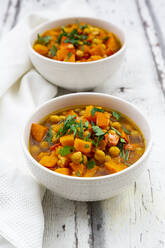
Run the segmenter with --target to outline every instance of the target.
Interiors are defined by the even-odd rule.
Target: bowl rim
[[[151,128],[148,121],[142,111],[133,104],[119,97],[114,96],[102,93],[88,92],[82,92],[80,93],[73,93],[57,97],[54,98],[48,101],[47,101],[36,108],[31,114],[26,121],[23,131],[21,141],[23,148],[24,151],[29,160],[33,163],[32,164],[38,167],[46,172],[56,176],[61,177],[68,180],[77,181],[98,181],[113,178],[118,177],[132,170],[145,160],[145,159],[148,155],[152,145],[152,141]],[[107,97],[111,98],[126,104],[132,107],[135,111],[139,113],[147,124],[148,125],[149,135],[148,145],[145,151],[141,157],[135,163],[123,170],[116,173],[103,176],[95,177],[86,177],[88,178],[82,177],[75,177],[62,174],[58,173],[47,168],[43,166],[33,158],[28,149],[28,148],[25,143],[25,138],[26,134],[25,132],[28,124],[30,120],[33,116],[36,113],[45,106],[57,100],[62,100],[67,97],[71,97],[75,95],[82,95],[86,96],[87,95],[91,95],[91,94],[96,96]],[[30,135],[29,133],[28,136]]]
[[[83,65],[99,63],[102,61],[104,61],[112,59],[119,55],[125,51],[127,42],[126,41],[126,36],[124,31],[118,26],[102,18],[93,17],[77,16],[71,16],[73,17],[68,17],[55,19],[53,20],[47,21],[39,25],[34,29],[31,31],[29,36],[28,43],[29,50],[36,56],[40,58],[38,59],[42,59],[45,61],[56,64],[71,65],[81,66]],[[56,22],[61,21],[71,20],[73,19],[85,19],[98,21],[104,22],[114,27],[114,28],[119,30],[122,34],[124,42],[122,43],[122,47],[115,53],[112,55],[105,58],[100,59],[100,60],[84,62],[80,63],[74,62],[70,62],[54,60],[41,55],[34,50],[31,43],[31,39],[34,34],[41,28],[43,28],[48,25]]]

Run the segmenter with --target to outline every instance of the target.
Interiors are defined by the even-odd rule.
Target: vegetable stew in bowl
[[[64,26],[57,27],[46,31],[42,34],[38,34],[38,36],[33,45],[33,49],[38,53],[51,59],[60,61],[71,62],[86,62],[98,60],[105,58],[112,55],[118,51],[121,47],[121,43],[114,33],[108,31],[102,28],[97,27],[86,23],[77,23],[71,24]]]
[[[138,160],[143,154],[145,150],[145,141],[142,133],[135,123],[125,115],[110,109],[109,109],[98,106],[87,105],[89,106],[76,106],[63,109],[50,114],[43,119],[38,123],[32,123],[29,144],[29,149],[31,154],[40,164],[49,169],[69,176],[82,177],[93,177],[102,176],[118,172],[130,166]]]

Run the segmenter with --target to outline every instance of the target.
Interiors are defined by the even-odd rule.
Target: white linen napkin
[[[57,87],[49,83],[36,72],[29,59],[26,42],[29,32],[37,25],[49,19],[53,19],[66,16],[91,16],[93,13],[84,0],[69,0],[59,9],[33,13],[28,16],[23,20],[10,32],[0,41],[0,119],[0,198],[0,247],[7,248],[41,248],[42,244],[44,225],[44,221],[41,203],[44,193],[44,188],[38,185],[36,181],[32,178],[25,165],[25,161],[20,142],[20,135],[25,122],[31,112],[36,106],[53,97],[57,94]]]

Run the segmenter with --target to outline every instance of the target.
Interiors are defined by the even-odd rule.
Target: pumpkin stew
[[[81,177],[87,177],[102,176],[118,172],[130,166],[140,158],[144,152],[145,148],[145,141],[141,132],[134,122],[124,115],[116,111],[103,108],[99,106],[90,106],[84,106],[72,107],[51,113],[38,123],[32,123],[29,144],[29,150],[34,159],[38,161],[43,166],[53,171],[67,175]]]
[[[43,34],[39,34],[33,45],[33,49],[39,54],[54,60],[69,62],[86,62],[93,61],[105,58],[112,55],[118,51],[121,47],[121,43],[114,33],[108,31],[98,27],[93,26],[89,24],[83,23],[76,23],[70,24],[65,26],[57,27],[53,29],[45,31]]]

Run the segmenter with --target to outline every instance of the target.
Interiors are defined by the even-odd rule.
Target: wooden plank
[[[129,188],[126,192],[109,200],[102,202],[104,230],[101,235],[104,242],[104,247],[122,248],[133,247],[164,247],[164,240],[165,212],[161,206],[161,202],[165,195],[164,186],[164,177],[162,173],[165,171],[162,161],[163,149],[161,146],[161,135],[165,120],[164,115],[165,107],[160,78],[158,74],[158,68],[154,68],[156,64],[153,60],[152,45],[148,46],[149,41],[146,37],[146,31],[141,24],[141,15],[139,11],[139,6],[132,1],[117,1],[111,2],[111,8],[107,1],[102,1],[103,8],[99,9],[100,5],[97,1],[97,7],[99,14],[103,14],[105,18],[110,19],[124,27],[127,33],[128,46],[127,51],[127,55],[123,65],[119,72],[112,79],[107,81],[103,87],[99,86],[96,91],[108,93],[119,96],[134,103],[144,111],[150,120],[153,130],[153,135],[154,143],[152,152],[147,163],[149,167],[133,186]],[[142,11],[147,11],[147,5],[143,6]],[[160,54],[155,53],[157,60]],[[144,2],[140,0],[140,5]],[[161,125],[157,127],[158,122]]]

